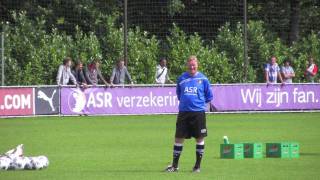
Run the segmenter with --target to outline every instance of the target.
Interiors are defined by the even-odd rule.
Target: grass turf
[[[205,153],[200,174],[192,174],[191,169],[195,160],[195,145],[194,140],[186,141],[180,161],[180,171],[176,173],[163,173],[163,169],[171,163],[173,139],[176,115],[128,116],[80,117],[47,117],[0,119],[0,152],[4,152],[22,143],[25,145],[25,155],[47,155],[50,162],[49,168],[38,171],[0,171],[0,179],[69,179],[189,179],[297,179],[320,179],[320,146],[319,142],[320,132],[320,113],[276,113],[274,114],[229,114],[207,115],[207,123],[209,135],[206,139]],[[283,159],[273,158],[234,160],[219,159],[219,144],[223,142],[222,135],[228,135],[230,142],[265,142],[296,141],[300,143],[300,159]]]

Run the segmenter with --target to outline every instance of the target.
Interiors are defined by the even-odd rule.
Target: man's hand
[[[82,83],[82,87],[85,89],[89,87],[88,86],[86,83]]]
[[[271,84],[270,83],[268,80],[266,83],[267,87]]]
[[[106,82],[105,84],[106,88],[108,88],[112,85]]]

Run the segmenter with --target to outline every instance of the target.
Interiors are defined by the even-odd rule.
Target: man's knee
[[[200,138],[196,138],[196,142],[197,144],[202,143],[204,143],[204,137],[198,137]]]
[[[184,138],[175,138],[175,143],[182,144],[183,144],[184,140]]]

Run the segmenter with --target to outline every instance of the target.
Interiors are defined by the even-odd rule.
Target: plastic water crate
[[[243,159],[244,157],[243,148],[243,144],[220,144],[220,157],[224,159]]]
[[[293,158],[299,158],[300,156],[300,148],[299,143],[295,142],[291,142],[290,145],[290,157]]]
[[[281,142],[279,143],[266,143],[266,157],[281,158],[290,158],[290,143],[288,142]]]
[[[260,159],[258,158],[263,158],[263,144],[261,143],[243,143],[244,147],[244,158],[255,158]]]

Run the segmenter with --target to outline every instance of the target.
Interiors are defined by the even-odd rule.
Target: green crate
[[[263,158],[263,147],[262,143],[243,143],[244,147],[244,157],[247,158]]]
[[[293,158],[299,158],[300,157],[299,152],[300,150],[299,143],[295,142],[291,142],[290,145],[290,157]]]
[[[242,159],[244,158],[243,149],[243,144],[220,144],[220,157],[226,159]]]
[[[266,143],[266,157],[285,158],[290,158],[290,143],[286,142],[282,142],[280,143]]]

